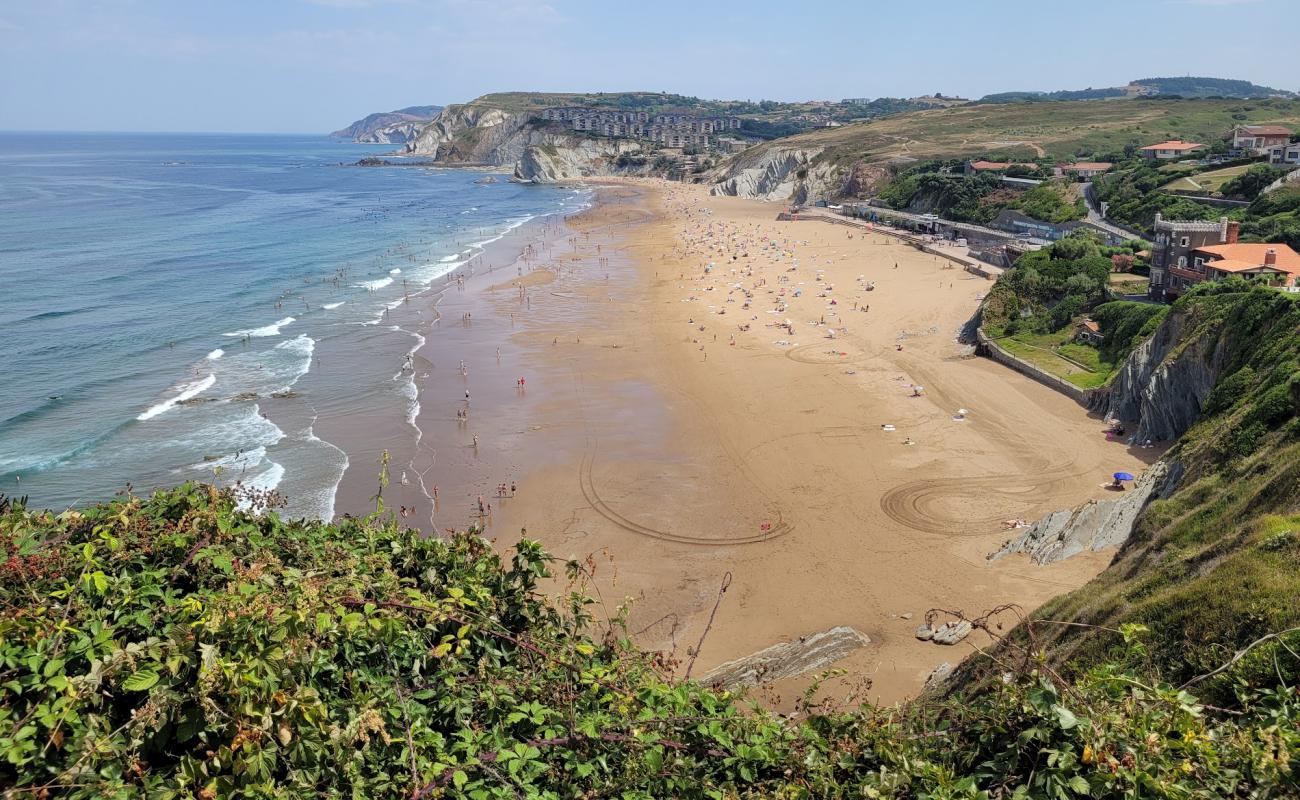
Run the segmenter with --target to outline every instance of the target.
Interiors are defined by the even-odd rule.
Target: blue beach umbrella
[[[1135,480],[1134,476],[1130,473],[1126,472],[1117,472],[1112,475],[1116,480],[1125,481],[1131,481]]]

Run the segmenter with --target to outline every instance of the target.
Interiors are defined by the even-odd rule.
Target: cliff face
[[[1199,327],[1193,313],[1177,309],[1170,313],[1151,338],[1135,348],[1110,386],[1093,394],[1088,403],[1090,410],[1136,424],[1136,441],[1170,441],[1178,437],[1195,423],[1207,398],[1224,371],[1235,346],[1232,331],[1223,331],[1214,336],[1196,335]]]
[[[812,196],[838,193],[840,182],[834,169],[829,164],[819,164],[814,160],[822,153],[821,149],[795,149],[774,144],[746,150],[730,161],[718,174],[714,194],[775,201],[805,202]]]
[[[565,125],[533,119],[530,114],[519,114],[475,104],[448,107],[406,144],[405,152],[452,165],[485,165],[513,167],[515,179],[522,181],[544,183],[605,175],[642,175],[650,173],[652,159],[645,156],[643,144],[635,140],[597,137],[572,133]]]
[[[514,178],[521,181],[545,183],[604,175],[646,175],[652,171],[651,159],[647,158],[640,142],[624,139],[606,139],[558,134],[545,136],[542,142],[527,144],[515,165]]]
[[[509,113],[499,109],[472,104],[448,106],[423,128],[415,138],[407,143],[404,149],[407,154],[429,157],[431,160],[465,164],[512,165],[522,154],[523,148],[528,144],[529,132],[522,133],[530,120],[527,115]]]
[[[403,122],[383,127],[364,134],[359,135],[353,140],[359,143],[386,144],[403,144],[414,139],[428,122],[421,121],[419,122]]]
[[[408,126],[411,132],[417,131],[442,110],[442,106],[413,106],[393,111],[370,114],[346,127],[330,134],[331,137],[347,139],[364,143],[397,143],[406,139],[389,138],[397,135],[398,130]],[[391,128],[395,130],[390,133],[384,133]]]

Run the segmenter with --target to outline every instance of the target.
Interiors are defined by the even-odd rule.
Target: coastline
[[[700,651],[695,675],[773,644],[847,624],[868,635],[872,643],[834,665],[872,678],[871,697],[889,703],[916,693],[932,669],[986,642],[977,636],[954,649],[916,641],[910,634],[930,607],[979,612],[1007,602],[1031,608],[1090,579],[1106,565],[1109,553],[1091,553],[1045,568],[1017,557],[990,564],[983,559],[1008,537],[999,520],[1034,517],[1104,495],[1095,478],[1118,468],[1143,469],[1137,457],[1103,438],[1102,425],[1065,397],[994,363],[974,358],[954,339],[989,283],[892,239],[814,222],[775,222],[775,205],[705,195],[697,186],[602,181],[599,203],[573,218],[506,281],[475,275],[471,292],[446,293],[439,307],[445,320],[473,314],[459,345],[470,364],[471,420],[456,421],[457,385],[422,405],[421,418],[455,443],[437,471],[442,492],[436,524],[444,529],[477,520],[476,495],[493,505],[484,534],[508,548],[524,531],[560,559],[585,560],[610,611],[619,598],[633,599],[628,629],[642,645],[684,655],[701,639],[726,574],[731,583]],[[804,298],[782,314],[795,318],[797,347],[765,326],[776,318],[755,288],[752,319],[722,299],[759,279],[774,291],[795,257]],[[775,261],[750,253],[751,275],[709,275],[702,266],[732,254],[726,243],[759,233],[790,241]],[[871,299],[865,325],[812,294],[833,282],[836,300]],[[843,316],[848,333],[824,344],[813,311]],[[767,699],[780,708],[808,682],[808,674],[775,683]],[[861,273],[879,285],[871,294],[853,289]],[[517,484],[517,495],[494,496],[502,482]],[[915,399],[906,388],[916,382],[928,387]],[[827,280],[815,287],[813,259]],[[957,407],[969,407],[969,418],[953,420]],[[512,284],[524,277],[527,302]],[[517,373],[527,378],[526,391],[514,386]],[[460,355],[441,356],[454,369]]]

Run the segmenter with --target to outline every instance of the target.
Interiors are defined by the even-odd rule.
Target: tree
[[[1224,184],[1222,188],[1222,193],[1227,196],[1238,197],[1252,201],[1259,197],[1261,191],[1287,173],[1283,170],[1274,168],[1266,164],[1261,163],[1252,166],[1246,171]]]

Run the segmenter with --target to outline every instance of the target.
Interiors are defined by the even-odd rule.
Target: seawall
[[[1089,391],[1070,383],[1059,377],[1051,374],[1012,354],[999,345],[980,326],[976,332],[978,353],[1019,372],[1064,394],[1084,406],[1088,406]]]

